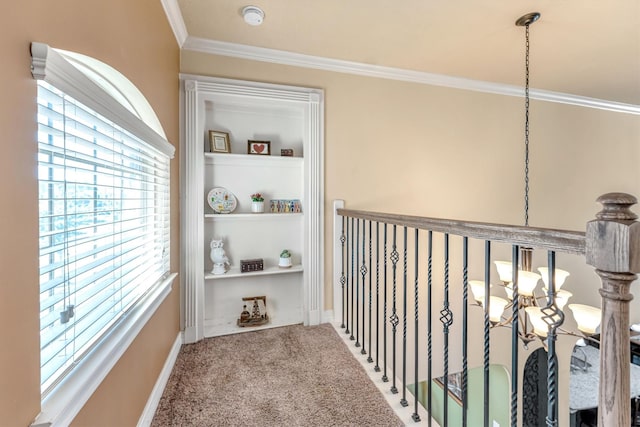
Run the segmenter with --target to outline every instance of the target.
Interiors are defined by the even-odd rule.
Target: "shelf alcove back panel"
[[[231,153],[247,154],[247,140],[265,140],[271,142],[271,153],[279,156],[281,148],[290,148],[294,150],[294,154],[299,157],[303,156],[303,141],[307,131],[304,124],[304,119],[307,107],[285,101],[278,101],[252,100],[249,106],[246,100],[235,97],[221,96],[217,97],[205,100],[204,135],[205,141],[208,141],[208,130],[215,130],[228,132],[230,136]]]
[[[211,270],[213,266],[209,256],[210,250],[209,244],[213,238],[224,240],[224,248],[232,266],[239,267],[241,259],[248,259],[263,258],[265,267],[278,266],[279,256],[283,249],[287,249],[291,252],[294,264],[302,263],[303,237],[303,216],[286,217],[286,213],[281,216],[270,216],[261,221],[250,218],[226,219],[222,222],[206,221],[204,229],[204,248],[205,260],[204,265],[206,270]],[[263,214],[253,214],[259,216]]]
[[[248,155],[215,155],[206,157],[203,202],[206,203],[206,196],[213,187],[223,187],[233,193],[238,202],[237,207],[234,213],[245,213],[251,211],[251,194],[259,192],[265,197],[265,211],[269,210],[269,202],[273,199],[299,199],[303,203],[303,186],[304,180],[302,168],[303,164],[302,159],[278,158],[262,158],[268,156]],[[207,203],[205,207],[205,213],[213,213]]]
[[[212,336],[245,331],[247,329],[236,326],[236,321],[242,311],[243,303],[242,298],[246,297],[266,295],[267,299],[266,310],[271,320],[268,326],[272,327],[303,322],[302,294],[303,290],[299,283],[302,272],[291,274],[268,276],[230,278],[223,280],[207,280],[205,286],[205,305],[216,309],[207,310],[205,316],[205,336]]]

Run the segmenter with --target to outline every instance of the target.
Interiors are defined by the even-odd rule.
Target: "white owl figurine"
[[[210,244],[211,251],[210,252],[210,257],[213,263],[213,268],[211,272],[212,274],[217,275],[223,274],[227,272],[229,268],[229,260],[224,251],[223,246],[223,242],[220,238],[220,240],[213,239]]]

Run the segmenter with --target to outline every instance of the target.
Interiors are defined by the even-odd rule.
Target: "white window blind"
[[[44,81],[38,80],[38,146],[40,298],[41,385],[44,395],[86,354],[99,339],[110,331],[143,296],[169,274],[169,157],[112,122],[96,113]]]

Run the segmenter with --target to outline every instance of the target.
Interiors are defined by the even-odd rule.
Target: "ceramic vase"
[[[264,201],[252,201],[251,208],[251,212],[254,213],[260,213],[264,212]]]

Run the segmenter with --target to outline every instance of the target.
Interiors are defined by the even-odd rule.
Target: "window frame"
[[[69,372],[41,399],[41,412],[32,425],[36,427],[55,425],[69,425],[139,333],[170,293],[177,274],[169,272],[158,282],[128,311],[116,321],[116,326],[110,329]],[[166,139],[157,119],[148,125],[145,120],[133,111],[122,104],[73,64],[78,60],[77,54],[60,52],[45,44],[33,42],[31,46],[32,60],[32,74],[35,80],[43,80],[112,121],[172,159],[176,150]],[[137,103],[141,110],[149,111],[150,107],[140,92],[132,85],[124,90],[132,93],[133,105]],[[110,69],[107,65],[91,58],[92,65],[101,64]],[[124,76],[111,69],[121,79],[126,80]]]

